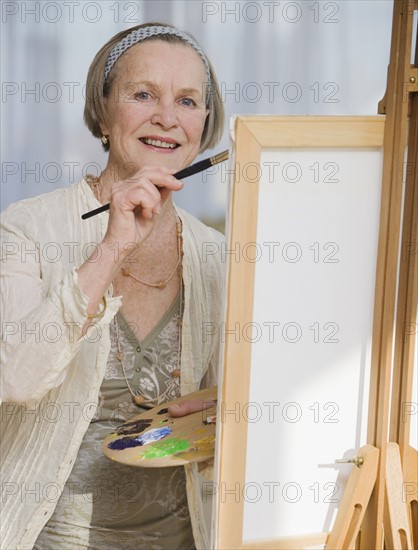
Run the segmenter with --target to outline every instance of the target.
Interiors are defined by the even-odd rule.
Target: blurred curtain
[[[112,1],[80,1],[5,1],[1,2],[2,18],[1,57],[2,65],[2,178],[1,187],[2,209],[12,202],[76,182],[85,172],[96,173],[104,167],[106,159],[99,142],[89,134],[82,120],[84,84],[88,67],[96,51],[117,31],[148,21],[169,22],[192,33],[202,45],[215,66],[227,115],[244,114],[376,114],[377,104],[385,91],[391,32],[392,0],[298,1],[184,1],[180,0]],[[215,219],[224,217],[227,175],[224,167],[215,173],[196,176],[176,198],[176,202],[200,218]],[[227,127],[217,152],[228,147],[229,133]]]

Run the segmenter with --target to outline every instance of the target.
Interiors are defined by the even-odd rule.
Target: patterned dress
[[[119,312],[115,318],[118,328],[112,321],[110,333],[112,344],[104,380],[101,387],[99,405],[82,442],[74,467],[59,499],[55,511],[40,534],[34,546],[35,550],[75,550],[85,548],[103,550],[194,549],[194,544],[186,493],[184,468],[180,467],[164,468],[138,468],[122,465],[112,461],[103,455],[101,445],[105,436],[133,415],[180,396],[180,380],[177,375],[178,363],[180,300],[179,295],[155,328],[142,342],[138,342],[133,330]],[[147,401],[146,406],[138,407],[132,401],[118,353],[117,337],[120,348],[124,355],[123,365],[132,390],[138,390]]]

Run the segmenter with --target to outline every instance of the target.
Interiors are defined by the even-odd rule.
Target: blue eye
[[[187,107],[191,107],[196,106],[196,102],[191,98],[186,97],[181,99],[181,104]]]
[[[135,95],[135,98],[139,100],[145,100],[150,99],[150,95],[148,92],[142,91],[141,92],[137,92]]]

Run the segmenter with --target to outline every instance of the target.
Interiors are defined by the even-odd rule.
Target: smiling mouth
[[[147,138],[139,138],[140,141],[145,144],[164,149],[175,149],[179,147],[180,146],[179,144],[155,139]]]

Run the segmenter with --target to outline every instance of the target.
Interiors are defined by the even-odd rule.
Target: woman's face
[[[191,47],[181,44],[171,44],[157,40],[135,45],[125,52],[114,67],[116,73],[109,95],[105,99],[107,119],[101,126],[103,134],[109,136],[110,146],[108,167],[118,169],[119,175],[133,172],[132,166],[139,168],[145,166],[164,166],[178,170],[190,165],[198,153],[207,112],[204,98],[206,77],[206,70],[200,57]]]

